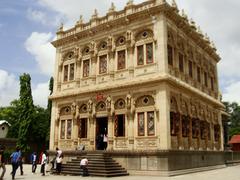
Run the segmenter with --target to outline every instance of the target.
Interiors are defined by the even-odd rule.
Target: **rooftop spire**
[[[197,27],[197,32],[202,35],[203,34],[200,26]]]
[[[111,7],[110,7],[108,12],[110,13],[115,11],[116,8],[113,2],[111,3]]]
[[[188,20],[188,17],[183,8],[182,11],[181,15],[184,19]]]
[[[79,19],[76,24],[79,25],[79,24],[83,24],[83,17],[84,16],[80,15]]]
[[[128,6],[134,5],[133,4],[134,0],[128,0],[127,5]]]
[[[62,21],[58,29],[59,33],[61,31],[63,31],[63,23]]]
[[[205,33],[204,39],[209,42],[210,42],[210,39],[207,33]]]
[[[175,0],[172,0],[172,6],[178,13],[179,11],[177,4]]]
[[[98,17],[98,14],[97,9],[94,9],[94,14],[92,15],[92,19],[94,19]]]
[[[191,17],[190,21],[190,25],[194,28],[196,29],[196,25],[193,19]]]

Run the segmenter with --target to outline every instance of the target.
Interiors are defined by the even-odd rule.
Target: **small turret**
[[[179,10],[177,4],[175,0],[172,0],[172,7],[176,10],[174,11],[179,12]]]
[[[108,13],[110,13],[115,12],[116,8],[113,2],[112,1],[111,6],[108,11]]]
[[[94,19],[98,18],[98,13],[96,8],[94,11],[94,14],[92,15],[92,19]]]

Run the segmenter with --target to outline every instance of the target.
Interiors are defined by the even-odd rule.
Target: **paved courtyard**
[[[232,166],[234,167],[229,167],[221,169],[215,170],[196,173],[172,177],[162,177],[150,176],[151,180],[203,180],[240,180],[240,166]],[[81,179],[90,180],[98,180],[105,179],[107,178],[95,177],[90,177],[70,176],[60,176],[47,174],[46,176],[42,176],[39,172],[40,168],[40,166],[38,166],[36,174],[32,174],[31,171],[31,166],[29,165],[24,165],[24,175],[22,176],[18,175],[20,174],[19,168],[17,172],[15,179],[18,180],[36,180],[40,179],[45,180],[77,180]],[[108,178],[106,179],[118,180],[122,179],[127,180],[145,180],[150,177],[148,176],[129,176],[125,177],[120,177]],[[7,165],[7,171],[5,175],[5,180],[11,180],[11,174],[10,176],[11,166]]]

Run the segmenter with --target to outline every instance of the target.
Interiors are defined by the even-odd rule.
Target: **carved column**
[[[95,127],[94,122],[96,122],[96,120],[95,116],[91,116],[91,114],[88,118],[88,132],[87,136],[89,137],[90,146],[89,150],[95,150],[95,143],[94,145],[95,141]]]
[[[72,117],[73,125],[72,133],[73,145],[74,148],[77,148],[78,142],[78,130],[77,121],[79,113],[78,107],[74,101],[71,106]]]
[[[95,109],[93,105],[93,101],[90,99],[88,102],[88,115],[89,113],[88,117],[89,121],[88,126],[88,132],[87,136],[89,137],[90,141],[90,146],[89,150],[95,150],[95,126],[96,118]]]
[[[167,22],[166,18],[162,13],[157,19],[156,23],[154,25],[155,39],[156,37],[157,47],[156,52],[159,52],[157,53],[156,53],[155,57],[158,64],[158,71],[161,73],[168,73],[168,63],[167,46],[168,34],[167,31]]]
[[[54,150],[58,145],[58,138],[59,124],[60,114],[60,110],[58,110],[56,102],[53,101],[52,104],[51,120],[50,135],[50,140],[49,144],[50,150]]]
[[[53,75],[54,81],[54,90],[53,90],[54,92],[62,90],[61,89],[62,74],[62,70],[63,66],[62,67],[63,61],[61,53],[61,50],[58,48],[57,47],[56,54],[56,58],[55,63],[56,63],[54,67],[55,67],[54,72],[54,77]]]
[[[126,127],[126,131],[125,131],[128,138],[128,150],[133,150],[134,148],[134,122],[135,108],[135,104],[133,99],[131,95],[129,93],[126,97],[126,101],[127,115],[127,120],[126,122],[128,123]]]
[[[76,60],[76,86],[79,87],[80,87],[81,72],[81,66],[82,60],[82,56],[80,53]]]
[[[211,150],[214,150],[214,125],[212,121],[210,125],[211,141],[211,145],[209,146],[211,146]]]
[[[184,149],[183,144],[182,129],[183,128],[182,121],[182,114],[180,110],[179,119],[179,127],[178,142],[178,148],[180,149]]]
[[[171,149],[171,141],[170,122],[170,92],[169,88],[166,84],[162,84],[161,86],[160,84],[159,90],[157,93],[156,99],[157,105],[156,103],[156,108],[159,109],[159,128],[161,129],[160,134],[160,149]]]
[[[192,150],[193,150],[192,137],[192,119],[193,119],[191,115],[189,118],[189,149]]]

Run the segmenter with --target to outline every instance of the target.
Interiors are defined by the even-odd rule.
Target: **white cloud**
[[[236,82],[235,82],[229,85],[225,90],[227,92],[223,93],[223,99],[224,101],[235,102],[240,103],[240,92],[239,94],[240,86],[240,81]]]
[[[63,19],[62,15],[59,14],[54,16],[55,15],[50,15],[46,12],[38,10],[35,10],[31,8],[30,7],[27,11],[27,17],[28,19],[37,23],[41,23],[42,25],[49,26],[58,26],[62,20]]]
[[[9,103],[15,99],[17,99],[19,95],[19,84],[16,78],[13,74],[10,74],[6,71],[0,69],[0,106],[5,106],[9,105]]]
[[[46,19],[47,21],[47,16],[44,12],[36,10],[34,10],[30,8],[27,10],[27,18],[34,21],[39,22],[45,25],[47,24]]]
[[[3,106],[8,106],[14,99],[18,99],[19,97],[19,87],[20,89],[19,81],[14,75],[9,73],[6,71],[0,69],[0,107]],[[32,92],[33,100],[35,105],[39,105],[46,108],[47,107],[48,97],[50,93],[49,88],[49,82],[45,82],[47,83],[41,83],[37,84],[33,89],[33,85],[32,88]]]
[[[189,18],[193,18],[198,26],[199,24],[204,33],[207,33],[217,46],[218,52],[222,58],[221,62],[219,64],[219,74],[222,79],[220,79],[220,83],[224,88],[224,97],[231,99],[229,91],[232,93],[234,84],[224,82],[227,78],[227,80],[231,79],[235,82],[240,80],[240,75],[238,66],[240,59],[240,37],[239,33],[240,29],[240,23],[237,24],[240,13],[239,9],[240,5],[240,1],[232,0],[225,1],[211,0],[203,0],[199,1],[193,0],[178,0],[179,10],[184,8]],[[55,24],[59,24],[59,22],[63,20],[65,29],[72,27],[79,17],[82,14],[86,23],[93,13],[94,9],[96,8],[101,16],[106,14],[111,2],[114,2],[118,10],[123,8],[126,4],[128,0],[92,0],[88,1],[82,0],[38,0],[38,3],[49,12],[55,12],[54,18],[50,16],[46,16],[46,22],[52,21]],[[30,47],[28,47],[28,51],[35,56],[38,63],[43,73],[51,75],[54,59],[53,57],[51,60],[51,71],[48,66],[50,61],[45,57],[41,56],[48,56],[56,53],[52,50],[49,50],[46,45],[48,41],[52,38],[52,34],[37,33],[33,33],[28,40],[31,39]],[[32,18],[44,24],[44,21],[40,19],[45,15],[35,10],[31,10],[34,16]],[[34,39],[38,39],[38,38],[46,40],[44,42],[36,43]],[[135,4],[143,2],[145,0],[134,0]],[[171,3],[172,0],[167,1]],[[236,96],[236,98],[240,98]]]
[[[46,109],[48,101],[48,97],[50,93],[49,88],[49,83],[47,82],[45,83],[41,83],[37,84],[37,85],[32,91],[33,98],[35,106],[36,105],[40,105],[38,106],[45,107]]]
[[[42,73],[46,75],[51,75],[53,74],[55,57],[55,51],[54,47],[50,44],[50,42],[53,38],[53,35],[50,33],[43,33],[33,32],[27,40],[26,39],[25,46],[26,48],[28,52],[29,52],[34,56],[37,63]]]
[[[48,9],[58,13],[58,14],[55,19],[60,20],[59,16],[63,20],[65,25],[63,25],[67,28],[71,27],[78,19],[80,15],[84,15],[83,16],[86,22],[90,18],[94,11],[94,9],[97,9],[100,16],[101,16],[105,15],[112,2],[114,2],[117,8],[118,9],[122,9],[126,4],[128,0],[124,0],[118,1],[120,0],[91,0],[89,1],[81,0],[38,0],[39,4],[44,7],[48,8]],[[143,0],[135,0],[134,3],[139,3],[145,1]]]

